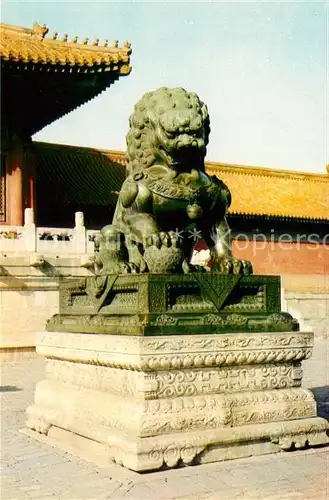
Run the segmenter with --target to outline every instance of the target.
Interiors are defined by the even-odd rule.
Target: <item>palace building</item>
[[[255,272],[262,274],[321,274],[329,271],[329,174],[314,174],[211,162],[206,162],[206,170],[211,175],[216,175],[227,184],[232,194],[232,204],[229,210],[229,223],[232,233],[235,256],[253,261]],[[125,177],[126,156],[123,152],[101,150],[37,142],[33,143],[36,160],[36,190],[39,208],[37,218],[38,226],[72,227],[75,212],[80,211],[84,213],[86,227],[97,230],[111,221],[115,206],[118,192]]]
[[[107,40],[101,44],[98,39],[89,41],[87,37],[80,43],[77,36],[70,40],[66,33],[60,38],[56,32],[50,35],[46,26],[35,23],[32,29],[1,24],[0,54],[1,60],[1,183],[0,218],[1,224],[18,225],[23,224],[23,213],[25,208],[36,208],[36,159],[31,137],[47,125],[92,99],[114,83],[118,78],[129,74],[131,70],[130,61],[130,43],[125,42],[123,47],[119,47],[117,40],[110,45]]]
[[[1,24],[1,46],[0,44],[2,89],[1,140],[1,178],[0,225],[23,225],[24,208],[34,208],[35,224],[50,227],[71,227],[75,212],[83,211],[86,226],[91,229],[98,229],[111,221],[118,193],[125,176],[126,156],[121,152],[34,142],[30,138],[45,126],[93,98],[111,85],[121,76],[128,75],[131,70],[129,41],[119,48],[117,40],[111,46],[106,39],[101,45],[98,39],[91,41],[87,38],[79,42],[78,37],[69,40],[67,33],[60,38],[57,33],[49,34],[48,28],[35,23],[31,29]],[[312,174],[246,166],[207,162],[206,167],[209,174],[218,176],[227,184],[232,194],[232,204],[228,213],[236,255],[256,262],[255,271],[266,274],[280,274],[293,271],[310,274],[328,271],[329,195],[329,173]],[[301,259],[295,259],[297,245]]]

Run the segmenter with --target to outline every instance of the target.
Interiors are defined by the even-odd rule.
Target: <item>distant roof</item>
[[[315,174],[237,165],[222,163],[206,162],[206,170],[208,174],[218,176],[227,184],[232,194],[232,203],[229,214],[303,219],[310,220],[329,221],[329,174]],[[125,167],[127,160],[124,152],[34,142],[37,157],[38,169],[38,179],[47,184],[50,191],[47,197],[54,196],[54,200],[58,200],[59,192],[63,203],[83,203],[91,205],[107,205],[115,202],[117,195],[125,176]]]
[[[60,204],[65,206],[72,205],[81,205],[107,206],[116,204],[118,193],[125,178],[125,158],[122,153],[108,152],[104,153],[100,150],[70,146],[66,146],[37,142],[33,142],[36,155],[36,173],[38,204],[47,206]]]
[[[229,213],[236,214],[264,215],[272,217],[283,217],[303,219],[329,221],[329,174],[316,174],[293,171],[210,162],[206,162],[207,173],[220,177],[228,186],[232,194],[232,203]]]
[[[115,40],[111,47],[106,39],[101,46],[98,39],[96,39],[90,43],[88,37],[78,43],[78,37],[69,40],[66,33],[59,39],[56,31],[52,36],[48,37],[49,30],[46,26],[35,23],[32,29],[2,24],[1,23],[0,55],[3,60],[19,63],[38,63],[50,65],[60,65],[69,69],[75,66],[82,70],[91,72],[96,71],[106,71],[110,70],[117,71],[122,75],[126,75],[130,72],[129,57],[131,51],[129,42],[125,42],[123,47],[119,47]]]

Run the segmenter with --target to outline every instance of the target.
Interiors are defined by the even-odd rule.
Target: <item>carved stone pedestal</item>
[[[326,420],[316,417],[316,404],[311,392],[301,388],[301,361],[312,354],[313,334],[296,332],[244,333],[205,335],[128,336],[84,333],[46,332],[41,335],[37,350],[47,358],[46,378],[37,384],[34,404],[28,408],[28,427],[54,438],[103,455],[133,470],[142,471],[185,464],[212,462],[303,447],[328,443]]]

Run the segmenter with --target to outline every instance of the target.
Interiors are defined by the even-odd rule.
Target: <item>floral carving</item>
[[[155,326],[175,325],[177,324],[177,318],[167,315],[160,315],[162,316],[158,316],[151,324]]]
[[[1,238],[6,239],[20,239],[22,236],[22,232],[19,232],[15,230],[10,230],[6,231],[0,231],[0,240]]]
[[[206,324],[223,324],[224,320],[218,315],[212,314],[208,314],[203,317],[203,323]]]

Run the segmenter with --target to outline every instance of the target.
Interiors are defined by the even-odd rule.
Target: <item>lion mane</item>
[[[154,91],[146,93],[135,106],[134,111],[129,120],[130,129],[127,135],[128,173],[146,169],[156,164],[159,156],[171,157],[176,151],[193,146],[200,156],[200,168],[204,169],[204,159],[210,131],[210,121],[207,107],[198,97],[195,93],[189,92],[182,88],[169,89],[164,87]]]

